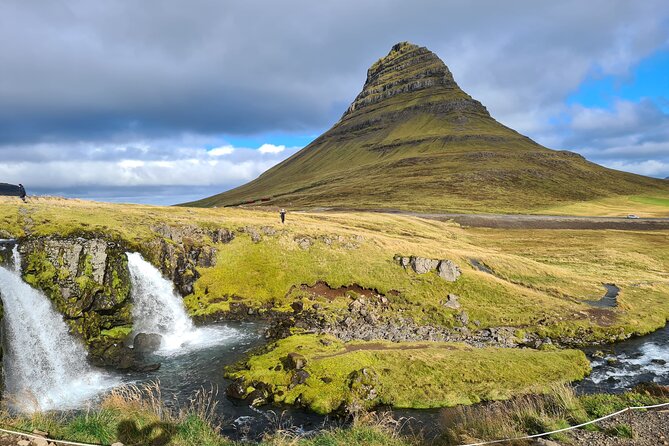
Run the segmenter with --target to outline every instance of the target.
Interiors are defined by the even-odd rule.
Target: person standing
[[[19,183],[18,185],[19,189],[19,197],[23,200],[21,201],[26,202],[26,193],[25,189],[23,185]]]
[[[283,207],[279,212],[280,212],[281,223],[283,224],[285,223],[285,219],[286,211]]]

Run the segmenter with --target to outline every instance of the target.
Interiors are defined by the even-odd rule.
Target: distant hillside
[[[246,185],[187,205],[203,207],[238,205],[252,202],[296,208],[321,207],[447,211],[487,211],[510,212],[532,211],[618,195],[669,194],[669,187],[665,181],[612,170],[587,161],[576,153],[547,149],[493,119],[484,106],[460,89],[446,65],[429,49],[405,42],[394,45],[389,54],[370,66],[363,89],[337,123],[305,148]]]

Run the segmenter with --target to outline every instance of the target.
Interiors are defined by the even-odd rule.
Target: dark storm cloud
[[[0,4],[0,137],[6,142],[64,138],[95,139],[125,131],[153,135],[175,132],[242,133],[277,130],[300,130],[324,126],[336,119],[342,111],[333,109],[332,104],[349,102],[360,88],[368,65],[386,52],[395,41],[408,39],[427,45],[451,63],[460,82],[491,93],[491,106],[503,114],[519,113],[519,102],[531,107],[548,105],[562,96],[564,87],[577,85],[594,56],[610,69],[624,68],[628,61],[654,48],[662,37],[657,11],[666,10],[660,2],[567,2],[427,1],[408,3],[400,1],[281,2],[171,1],[119,1],[113,2],[57,1],[42,3],[6,0]],[[496,101],[496,95],[504,95],[507,101]],[[510,102],[508,92],[516,92]]]

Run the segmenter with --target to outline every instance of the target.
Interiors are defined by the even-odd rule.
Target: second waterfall
[[[175,290],[172,282],[163,277],[160,271],[151,264],[143,259],[139,253],[127,253],[128,265],[131,277],[132,286],[134,333],[159,333],[163,338],[160,353],[165,354],[173,354],[222,343],[236,338],[240,335],[234,328],[210,327],[196,328],[186,312],[182,299]]]

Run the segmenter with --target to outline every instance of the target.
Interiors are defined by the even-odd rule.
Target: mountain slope
[[[297,207],[322,207],[371,208],[456,211],[491,211],[512,212],[537,210],[558,205],[618,195],[669,193],[669,186],[663,181],[607,169],[587,161],[576,153],[549,150],[493,119],[484,106],[460,89],[446,65],[428,49],[405,42],[394,46],[388,55],[371,65],[362,91],[337,123],[301,151],[264,173],[254,181],[232,190],[189,204],[203,207],[233,205],[263,200],[263,204]]]

